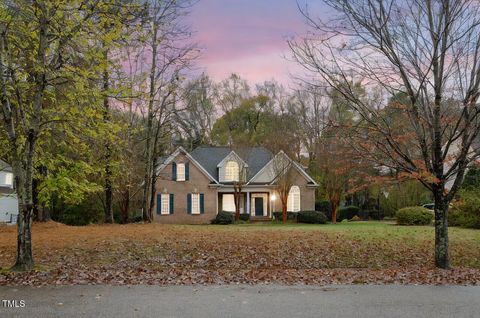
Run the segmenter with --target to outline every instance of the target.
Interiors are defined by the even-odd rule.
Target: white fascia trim
[[[239,161],[241,161],[243,165],[243,167],[248,167],[248,164],[237,154],[232,150],[217,166],[217,168],[222,167],[225,162],[233,156]]]
[[[302,175],[309,181],[313,183],[311,186],[318,186],[317,182],[300,166],[300,164],[295,161],[294,161],[285,154],[283,150],[280,150],[278,154],[273,157],[259,172],[251,178],[247,185],[268,166],[277,156],[281,155],[285,156]],[[274,184],[275,180],[271,180],[273,181],[269,184]]]
[[[157,170],[157,174],[158,174],[172,161],[181,153],[179,152],[183,152],[190,161],[200,170],[212,181],[218,184],[217,180],[210,175],[200,164],[181,146],[176,149],[176,151],[171,154],[165,161],[165,162],[161,164]]]
[[[246,185],[249,185],[252,180],[253,180],[265,170],[270,163],[274,160],[276,156],[274,156],[271,160],[264,165],[254,176],[250,178],[250,179],[247,183]]]

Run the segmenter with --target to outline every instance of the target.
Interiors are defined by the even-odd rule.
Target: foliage
[[[453,203],[450,209],[449,214],[449,226],[458,226],[470,228],[475,228],[480,229],[480,193],[477,189],[473,190],[470,186],[467,186],[467,189],[462,189],[459,193],[459,199]]]
[[[377,187],[373,189],[373,195],[379,197],[380,206],[386,216],[394,216],[397,210],[409,206],[418,206],[432,202],[431,193],[419,182],[411,179],[410,181],[400,182],[384,188]],[[388,192],[388,196],[384,195]]]
[[[476,166],[474,166],[469,169],[466,174],[462,185],[462,189],[472,190],[476,189],[479,190],[480,188],[480,167]]]
[[[262,138],[262,134],[265,130],[264,111],[268,98],[264,96],[256,96],[241,101],[241,104],[237,107],[232,109],[215,122],[212,129],[212,141],[218,145],[247,144],[247,145],[252,144],[261,143]]]
[[[359,221],[362,219],[357,215],[356,215],[349,221]]]
[[[355,206],[345,206],[347,207],[343,207],[338,210],[337,219],[337,221],[341,221],[345,219],[349,220],[353,218],[356,215],[358,215],[360,210],[359,207]]]
[[[325,213],[326,215],[330,213],[331,205],[329,201],[327,200],[322,200],[324,201],[319,201],[315,202],[315,210],[318,211]]]
[[[397,224],[402,225],[428,225],[432,223],[433,217],[433,213],[430,211],[422,207],[406,207],[397,211],[396,216]]]
[[[298,212],[293,212],[287,211],[287,220],[294,221],[292,220],[297,220],[297,218]],[[273,214],[274,220],[278,220],[281,221],[282,219],[282,212],[273,212]]]
[[[318,211],[300,211],[299,213],[298,211],[297,222],[300,223],[321,224],[325,224],[327,223],[327,219],[326,215],[322,212]]]
[[[239,219],[242,221],[248,222],[250,219],[250,214],[246,213],[241,213]]]
[[[58,214],[52,214],[52,220],[58,221],[67,225],[82,226],[91,224],[100,223],[103,219],[103,209],[96,209],[92,208],[89,204],[83,204],[81,205],[67,205],[63,206],[63,210]]]
[[[211,219],[211,224],[220,224],[222,225],[233,224],[235,219],[233,213],[224,211],[220,211],[212,221]]]

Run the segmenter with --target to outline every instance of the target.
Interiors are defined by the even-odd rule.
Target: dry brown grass
[[[0,227],[0,284],[83,284],[88,283],[135,284],[139,283],[154,284],[225,283],[239,282],[246,283],[309,283],[316,284],[339,283],[449,283],[480,284],[480,231],[451,228],[451,249],[453,270],[445,271],[433,269],[433,227],[401,227],[378,222],[331,225],[271,225],[201,226],[146,224],[112,225],[97,225],[76,227],[50,222],[45,224],[34,224],[33,231],[34,257],[38,265],[36,271],[20,274],[7,271],[14,261],[16,233],[16,227]]]

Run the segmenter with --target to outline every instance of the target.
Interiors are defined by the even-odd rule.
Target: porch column
[[[246,213],[250,215],[250,192],[247,191],[246,194],[247,198],[246,203],[247,207],[246,205]]]

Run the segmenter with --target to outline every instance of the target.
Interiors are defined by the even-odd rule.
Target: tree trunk
[[[104,222],[110,224],[114,222],[113,215],[113,194],[112,177],[111,162],[112,153],[111,146],[109,138],[107,133],[107,135],[104,147],[105,149],[105,183],[104,187],[105,199],[105,209],[104,211],[105,215]],[[103,112],[103,119],[106,129],[110,119],[110,108],[108,96],[109,84],[109,75],[108,66],[105,66],[103,77],[103,87],[102,87],[104,95],[103,100],[104,107]],[[105,49],[104,53],[104,57],[106,64],[108,60],[108,50]]]
[[[17,249],[16,262],[12,269],[16,271],[25,271],[33,269],[34,263],[32,249],[31,230],[32,224],[33,208],[33,204],[19,204],[20,212],[18,216],[17,224],[18,228],[17,243]]]
[[[436,267],[446,269],[450,268],[449,255],[448,251],[449,249],[448,226],[448,216],[449,202],[446,201],[443,193],[438,193],[438,191],[435,195],[435,263]]]
[[[331,220],[333,224],[336,224],[337,212],[338,206],[337,204],[332,202],[331,215]]]
[[[157,156],[155,155],[152,159],[152,163],[151,172],[152,170],[151,176],[149,188],[150,188],[150,201],[148,209],[148,212],[149,220],[153,221],[153,208],[155,205],[156,184],[157,178],[156,167],[157,169]],[[155,154],[158,152],[154,152]]]
[[[34,264],[32,248],[32,241],[31,232],[34,210],[32,190],[33,174],[33,156],[36,138],[35,132],[31,130],[28,135],[26,155],[27,157],[25,169],[22,168],[22,162],[18,157],[13,160],[12,166],[17,186],[17,192],[19,208],[19,213],[17,221],[17,247],[16,262],[12,269],[16,271],[25,271],[33,269]]]
[[[123,199],[121,203],[121,220],[122,224],[126,224],[128,221],[128,214],[130,203],[130,191],[128,187],[123,191],[122,195]]]
[[[235,209],[235,221],[239,221],[240,217],[240,206],[241,190],[236,186],[234,186],[234,191]]]
[[[149,200],[149,186],[154,167],[152,164],[153,156],[153,147],[152,143],[153,129],[153,109],[154,103],[156,78],[155,78],[157,66],[156,64],[157,54],[157,36],[158,28],[157,24],[153,23],[152,41],[151,45],[152,51],[152,61],[149,77],[149,97],[148,101],[147,124],[146,133],[145,162],[144,187],[142,202],[143,218],[145,222],[151,222]],[[150,197],[150,201],[154,200]]]

